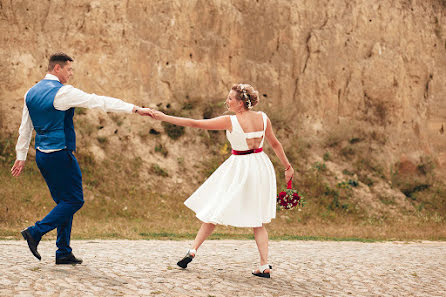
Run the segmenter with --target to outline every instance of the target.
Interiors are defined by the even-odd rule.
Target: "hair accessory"
[[[246,88],[249,85],[245,84],[240,84],[240,86],[242,93],[243,97],[247,103],[247,105],[248,109],[252,109],[253,106],[252,105],[250,97],[247,93]]]

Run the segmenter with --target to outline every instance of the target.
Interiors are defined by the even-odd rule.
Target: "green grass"
[[[151,169],[153,173],[159,176],[164,177],[168,177],[169,175],[167,171],[159,166],[158,164],[152,164],[152,165]]]
[[[286,152],[296,169],[296,178],[294,185],[304,196],[307,203],[302,211],[277,211],[277,218],[266,226],[271,240],[333,240],[365,242],[387,240],[446,240],[446,190],[443,183],[436,181],[433,175],[433,163],[426,157],[417,165],[417,180],[412,179],[395,171],[391,176],[394,187],[402,190],[406,188],[410,190],[407,198],[413,208],[404,211],[402,218],[380,214],[369,215],[366,209],[359,207],[354,197],[356,190],[363,186],[368,177],[375,182],[384,179],[384,168],[375,160],[365,159],[361,145],[368,145],[366,140],[359,139],[353,132],[346,135],[333,133],[337,144],[322,152],[324,162],[310,162],[306,159],[312,149],[312,144],[293,137],[283,143]],[[187,190],[180,185],[173,185],[171,180],[188,173],[194,173],[183,178],[187,183],[192,177],[199,182],[203,181],[230,155],[223,132],[211,135],[204,130],[191,133],[207,148],[196,161],[176,156],[173,149],[167,154],[167,147],[158,142],[151,144],[152,153],[158,157],[175,158],[178,171],[162,163],[145,162],[142,158],[110,151],[104,161],[99,161],[80,144],[76,155],[82,170],[86,205],[75,215],[73,226],[73,239],[151,239],[192,240],[201,225],[193,213],[182,204],[194,190]],[[9,171],[15,159],[14,149],[17,135],[0,134],[0,239],[20,239],[20,230],[45,216],[55,205],[31,154],[28,159],[24,173],[18,178],[13,178]],[[252,230],[248,228],[218,227],[210,239],[253,239]],[[271,148],[266,145],[266,150],[275,166],[278,190],[284,189],[283,171]],[[349,158],[343,165],[345,177],[334,180],[328,165],[343,158]],[[392,196],[377,195],[375,200],[385,208],[399,207]],[[89,142],[88,135],[95,126],[80,117],[84,133],[80,141]],[[353,154],[344,156],[342,149],[346,143],[353,148]],[[48,234],[44,239],[55,239],[54,231]],[[291,132],[279,130],[278,135]],[[146,181],[154,181],[152,186]],[[358,184],[355,175],[362,184]],[[174,141],[182,142],[183,138]],[[283,121],[276,116],[278,122]]]

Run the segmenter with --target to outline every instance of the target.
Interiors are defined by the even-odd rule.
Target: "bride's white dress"
[[[269,223],[276,215],[276,180],[274,168],[268,156],[263,152],[244,155],[231,155],[197,190],[185,201],[185,205],[195,212],[197,218],[203,222],[241,227],[259,227],[265,223]],[[246,139],[263,137],[259,147],[263,147],[267,122],[267,116],[262,111],[263,123],[263,131],[245,133],[239,123],[236,116],[230,116],[232,124],[232,132],[226,131],[227,137],[231,144],[233,150],[242,151],[249,150]]]

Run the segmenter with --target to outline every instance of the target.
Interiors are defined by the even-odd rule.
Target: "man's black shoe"
[[[76,258],[71,252],[70,254],[64,257],[56,258],[56,264],[80,264],[83,262],[82,259]]]
[[[27,228],[20,232],[25,240],[27,241],[29,248],[34,256],[39,260],[41,260],[41,257],[37,250],[37,247],[39,243],[39,241],[36,241],[32,236],[28,229],[29,228]]]

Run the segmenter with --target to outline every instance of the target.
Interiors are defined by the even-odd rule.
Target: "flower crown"
[[[253,108],[250,96],[249,95],[247,92],[246,87],[250,85],[244,84],[240,84],[241,92],[242,90],[242,95],[245,100],[248,104],[248,106],[247,104],[248,109],[252,109]]]

